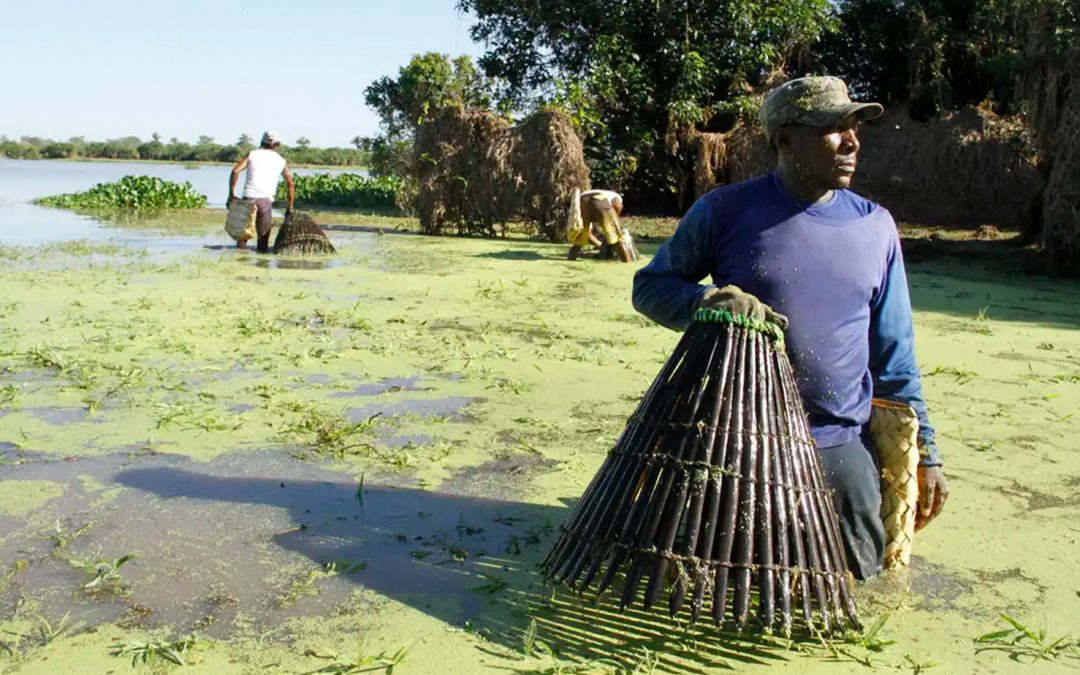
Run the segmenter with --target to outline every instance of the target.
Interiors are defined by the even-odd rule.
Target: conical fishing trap
[[[791,630],[794,621],[825,632],[859,624],[837,517],[821,470],[780,330],[771,324],[717,310],[697,310],[693,322],[631,416],[619,440],[565,523],[542,568],[547,578],[582,591],[594,586],[597,594],[620,584],[623,609],[641,597],[647,610],[666,596],[671,616],[687,611],[694,622],[707,607],[717,625],[730,619],[740,631],[747,625],[754,603],[761,627]]]
[[[285,219],[278,231],[273,247],[273,253],[280,255],[323,255],[334,254],[336,250],[320,226],[309,216],[303,213],[299,213]]]

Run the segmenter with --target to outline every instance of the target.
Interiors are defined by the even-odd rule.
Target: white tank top
[[[286,160],[274,150],[266,149],[257,149],[249,152],[246,179],[242,197],[246,199],[268,198],[273,199],[277,189],[278,181],[286,166]]]
[[[597,196],[604,197],[613,202],[622,198],[620,194],[614,191],[599,189],[593,189],[581,193],[581,197]]]

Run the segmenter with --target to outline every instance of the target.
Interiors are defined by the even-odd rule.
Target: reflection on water
[[[320,258],[308,259],[290,258],[264,257],[254,261],[257,267],[268,269],[286,269],[309,270],[329,269],[345,265],[343,260],[331,258]]]
[[[190,182],[196,191],[208,196],[208,206],[223,208],[231,169],[228,165],[189,165],[146,162],[89,162],[54,160],[16,160],[0,158],[0,245],[38,245],[77,239],[108,240],[155,249],[195,248],[206,241],[207,237],[176,237],[165,239],[142,233],[105,228],[96,218],[68,210],[35,206],[29,202],[40,197],[86,190],[99,183],[113,182],[127,175],[148,175],[179,183]],[[364,173],[360,170],[316,169],[297,169],[292,172],[298,176],[313,173]]]

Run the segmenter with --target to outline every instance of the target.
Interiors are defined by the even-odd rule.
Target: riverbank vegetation
[[[101,183],[83,192],[64,194],[40,198],[33,202],[39,205],[66,208],[91,209],[118,209],[144,211],[153,211],[165,209],[199,209],[206,205],[207,197],[195,191],[189,182],[177,183],[154,177],[129,175],[111,183]]]
[[[132,136],[102,141],[89,141],[79,136],[65,141],[26,136],[17,141],[0,136],[0,156],[15,159],[88,159],[165,161],[198,163],[207,162],[234,163],[256,147],[251,136],[244,134],[233,144],[216,143],[210,136],[202,136],[194,143],[184,142],[175,137],[164,143],[157,133],[147,140]],[[368,164],[371,152],[365,148],[365,139],[357,137],[352,142],[355,147],[314,148],[306,138],[300,138],[293,144],[279,149],[293,165],[352,166],[364,166]]]

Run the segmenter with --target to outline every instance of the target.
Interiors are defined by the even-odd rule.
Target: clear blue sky
[[[191,142],[204,133],[219,142],[233,142],[244,132],[256,138],[266,127],[278,130],[287,144],[304,135],[316,145],[347,145],[352,136],[374,134],[378,120],[363,102],[363,89],[376,77],[395,74],[412,54],[427,51],[478,56],[483,49],[469,40],[470,17],[457,13],[454,0],[326,0],[282,1],[192,0],[165,3],[154,0],[1,0],[0,23],[5,26],[0,51],[0,134],[13,138],[30,135],[62,139],[80,135],[95,140],[130,135],[148,138],[153,132]]]

